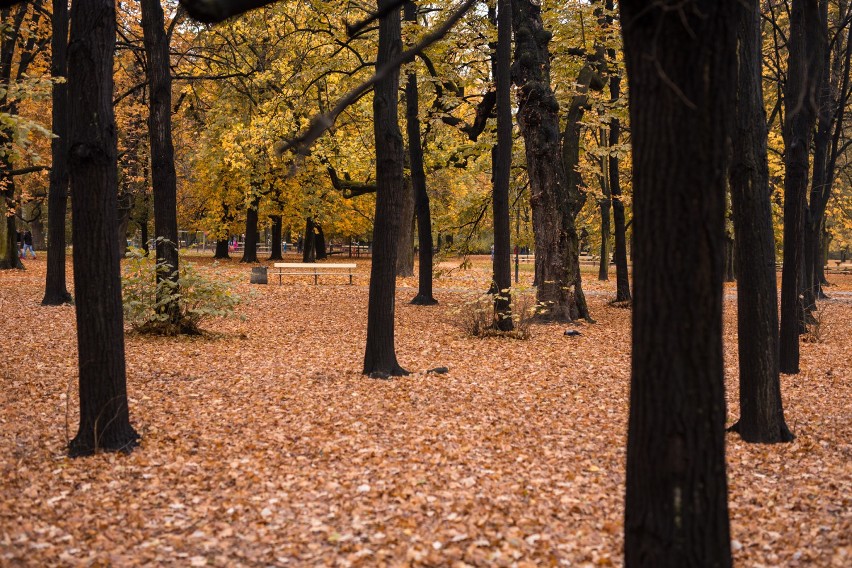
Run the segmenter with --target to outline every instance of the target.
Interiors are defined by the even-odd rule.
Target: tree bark
[[[115,42],[115,3],[111,0],[73,0],[70,17],[71,26],[68,50],[68,85],[70,113],[69,152],[69,176],[72,195],[72,229],[79,372],[80,414],[79,429],[69,448],[71,456],[90,455],[100,450],[129,452],[137,443],[139,436],[130,424],[126,386],[123,321],[116,212],[117,163],[116,132],[112,101],[113,85],[113,58]]]
[[[804,259],[804,227],[809,170],[809,151],[817,109],[817,87],[820,83],[825,35],[820,28],[819,0],[793,0],[790,17],[790,28],[788,44],[788,70],[784,96],[785,106],[784,138],[785,146],[784,256],[782,274],[780,338],[780,369],[782,373],[794,374],[799,372],[799,335],[804,325],[804,307],[800,298],[803,291]]]
[[[760,12],[756,1],[740,6],[740,23],[738,31],[738,75],[736,123],[730,172],[730,185],[733,216],[738,284],[737,296],[740,402],[740,418],[732,428],[747,442],[768,443],[791,441],[793,437],[785,422],[781,394],[778,362],[779,344],[775,248],[767,156],[767,128],[763,104]]]
[[[496,51],[496,62],[494,66],[497,97],[497,144],[492,154],[493,189],[492,198],[494,233],[493,272],[493,286],[495,290],[494,310],[496,318],[495,325],[499,330],[508,331],[513,329],[510,292],[511,284],[509,193],[512,156],[511,71],[512,23],[512,0],[497,0],[498,14],[497,19],[498,35]]]
[[[171,123],[171,70],[169,52],[169,41],[164,28],[164,14],[159,0],[141,0],[142,23],[147,64],[147,75],[149,91],[149,112],[148,123],[151,163],[151,172],[154,206],[154,229],[156,240],[156,265],[168,268],[157,271],[157,288],[158,304],[164,302],[163,297],[171,294],[173,299],[160,307],[158,312],[169,315],[169,323],[177,324],[181,317],[178,299],[174,294],[179,290],[179,270],[176,190],[177,186]],[[171,282],[169,286],[162,286],[163,281]]]
[[[423,161],[419,115],[419,94],[416,73],[412,67],[408,74],[406,86],[406,124],[411,172],[411,178],[415,199],[415,209],[418,235],[418,293],[410,302],[415,305],[433,305],[438,303],[433,296],[433,246],[430,207]],[[416,5],[412,2],[406,2],[404,9],[405,19],[416,23]]]
[[[224,239],[218,239],[216,242],[216,247],[213,259],[230,259],[229,250],[229,242],[228,237]]]
[[[303,254],[302,263],[311,263],[316,261],[316,250],[315,246],[316,240],[316,234],[314,230],[315,225],[312,216],[306,219],[306,226],[304,234],[302,256]]]
[[[625,565],[629,567],[729,567],[731,563],[725,460],[725,410],[722,333],[725,190],[732,120],[735,111],[737,0],[664,1],[651,4],[641,0],[621,0],[621,8],[626,66],[630,89],[630,119],[633,145],[635,254],[634,261],[633,342],[627,458],[625,521]]]
[[[283,260],[282,251],[282,215],[271,215],[272,225],[272,242],[269,260],[272,261],[279,261]]]
[[[68,195],[68,105],[67,82],[53,84],[52,105],[52,130],[56,137],[51,140],[52,159],[48,200],[48,233],[45,293],[41,305],[60,305],[71,302],[72,298],[67,289],[66,276],[66,219]],[[67,78],[68,0],[53,0],[51,54],[51,76]]]
[[[540,7],[527,0],[512,0],[512,12],[515,36],[515,56],[511,75],[517,87],[518,120],[525,143],[525,150],[531,191],[530,200],[533,212],[533,224],[536,254],[537,301],[546,308],[541,317],[568,322],[578,318],[590,318],[580,279],[579,256],[579,240],[574,221],[579,201],[569,185],[560,147],[558,103],[550,87],[550,56],[548,45],[552,35],[543,27]]]
[[[403,174],[404,151],[398,121],[398,101],[399,71],[397,67],[375,83],[373,104],[376,157],[376,181],[377,187],[373,250],[369,294],[367,336],[363,373],[378,377],[405,375],[407,371],[400,366],[395,353],[394,332],[396,280],[395,276],[396,260],[403,222],[402,215],[404,197]],[[401,52],[401,27],[399,10],[392,10],[379,23],[379,40],[376,67],[381,68]],[[395,0],[378,0],[378,10],[389,7]]]
[[[608,160],[602,157],[600,161],[603,171],[599,178],[599,183],[604,197],[598,201],[601,215],[601,241],[599,255],[599,266],[598,281],[608,281],[609,256],[610,254],[609,241],[609,237],[611,230],[611,216],[610,212],[612,204],[612,200],[610,184],[610,176],[608,176],[608,170],[609,164]],[[608,146],[609,140],[607,134],[606,129],[600,129],[601,145],[605,147]]]
[[[255,263],[259,262],[257,255],[258,235],[258,209],[260,197],[255,195],[246,211],[246,230],[243,256],[240,261],[242,263]]]
[[[415,195],[410,176],[404,176],[403,183],[403,196],[404,198],[402,212],[402,233],[399,242],[399,246],[396,264],[396,275],[399,277],[409,277],[414,275],[414,235]]]

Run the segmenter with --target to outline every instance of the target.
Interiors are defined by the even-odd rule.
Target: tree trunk
[[[619,159],[616,153],[611,149],[619,146],[621,129],[619,118],[613,117],[610,121],[610,136],[609,145],[611,150],[608,170],[610,190],[612,201],[614,232],[614,256],[616,267],[616,302],[627,302],[631,300],[627,247],[626,224],[624,204],[621,198],[622,194],[620,182]],[[615,73],[610,76],[609,83],[611,104],[615,104],[620,99],[620,86],[621,78],[619,74]],[[613,65],[616,60],[615,48],[606,50],[608,59]],[[610,13],[613,8],[613,0],[607,0],[607,9]],[[607,16],[607,21],[612,25],[613,16]]]
[[[415,73],[413,65],[408,74],[406,86],[406,124],[411,172],[411,180],[415,197],[415,207],[418,235],[418,293],[410,302],[415,305],[433,305],[438,302],[433,296],[433,246],[430,207],[423,162],[423,149],[421,143],[421,137],[419,115],[419,97],[416,71]],[[405,20],[416,22],[416,5],[412,2],[407,2],[404,8]]]
[[[314,224],[315,229],[314,248],[315,260],[323,260],[328,257],[323,228],[318,222]]]
[[[306,221],[306,226],[303,240],[302,261],[304,263],[311,263],[316,261],[316,251],[315,246],[316,240],[316,236],[314,228],[315,226],[313,218],[309,217]]]
[[[246,227],[244,249],[243,255],[240,261],[242,263],[255,263],[259,262],[257,255],[258,233],[258,209],[260,197],[255,195],[246,211]]]
[[[611,222],[610,211],[612,203],[610,184],[610,179],[607,171],[610,163],[604,158],[600,158],[603,171],[599,178],[601,188],[604,198],[598,201],[601,215],[601,238],[598,281],[608,281],[609,253],[609,237],[611,229]],[[609,141],[605,129],[601,129],[601,144],[606,147]]]
[[[625,565],[629,567],[729,567],[731,563],[725,456],[725,410],[722,333],[725,191],[726,167],[735,108],[737,0],[646,3],[642,0],[620,1],[626,66],[629,83],[634,182],[634,228],[635,236],[632,369],[628,431],[625,518]]]
[[[151,171],[154,205],[154,229],[156,240],[156,261],[158,266],[168,267],[163,271],[157,270],[157,302],[163,304],[157,312],[169,315],[169,323],[176,324],[180,321],[180,308],[177,295],[166,305],[162,297],[175,294],[178,290],[179,272],[176,190],[177,185],[171,127],[171,72],[169,52],[169,41],[164,29],[164,14],[159,0],[141,0],[142,23],[147,64],[147,74],[149,90],[149,113],[148,124],[151,159]],[[164,281],[170,282],[170,286],[161,286]]]
[[[100,450],[129,452],[137,443],[138,435],[130,424],[126,385],[123,318],[116,214],[117,163],[116,130],[113,109],[113,58],[115,42],[115,3],[111,0],[74,0],[71,9],[71,27],[68,54],[68,85],[70,113],[69,158],[70,189],[72,193],[72,229],[79,374],[80,412],[79,429],[69,448],[71,456],[90,455]]]
[[[53,84],[52,103],[52,131],[55,136],[51,141],[51,150],[52,158],[48,198],[48,226],[47,259],[45,289],[42,305],[61,305],[73,301],[67,289],[66,277],[66,219],[68,200],[68,115],[69,111],[67,81]],[[68,0],[52,0],[51,76],[67,78],[68,16]]]
[[[272,215],[270,217],[272,221],[271,239],[272,241],[269,261],[279,261],[283,260],[282,251],[282,215]]]
[[[5,179],[6,185],[5,190],[0,191],[0,270],[5,269],[23,269],[24,267],[19,257],[19,247],[17,241],[17,237],[16,220],[15,215],[10,212],[14,210],[14,202],[15,186],[13,178],[9,177]],[[7,171],[12,168],[1,168]]]
[[[526,0],[512,0],[512,11],[515,35],[515,54],[512,77],[517,86],[518,111],[517,117],[524,140],[530,186],[536,256],[537,301],[547,307],[541,317],[564,321],[570,321],[579,317],[590,319],[580,280],[579,253],[579,240],[573,217],[579,209],[579,197],[569,185],[560,147],[558,110],[559,106],[550,86],[550,54],[547,46],[552,34],[543,28],[540,7]]]
[[[820,28],[819,0],[792,0],[788,49],[788,73],[784,96],[785,104],[784,140],[785,146],[784,257],[782,275],[780,341],[780,369],[782,373],[794,374],[799,372],[799,335],[803,327],[804,309],[800,296],[803,291],[804,227],[809,168],[809,149],[816,116],[816,99],[821,73],[825,35]]]
[[[509,195],[512,154],[511,74],[512,14],[512,0],[498,0],[498,36],[496,52],[495,77],[497,96],[497,144],[492,154],[494,247],[493,256],[493,285],[496,290],[494,307],[496,319],[496,327],[503,331],[510,331],[514,328],[510,309],[511,299],[509,291],[511,287],[510,233]]]
[[[230,259],[229,250],[229,238],[219,239],[216,242],[216,247],[213,259]]]
[[[735,248],[734,237],[729,234],[725,234],[725,256],[724,281],[730,283],[736,281],[735,258]]]
[[[402,213],[402,232],[399,241],[399,246],[396,264],[396,275],[399,277],[409,277],[414,275],[414,220],[415,198],[411,180],[409,176],[405,176],[403,180],[403,193],[404,199]]]
[[[148,241],[149,241],[148,222],[148,211],[146,207],[142,218],[138,219],[137,223],[140,229],[140,233],[141,247],[144,253],[144,256],[147,257],[150,253]],[[147,199],[146,202],[147,205]]]
[[[746,442],[767,443],[790,441],[793,437],[785,422],[781,394],[778,362],[779,342],[775,248],[767,155],[767,128],[763,103],[760,10],[754,1],[746,6],[740,6],[736,124],[730,172],[730,185],[733,216],[738,284],[737,297],[740,400],[740,420],[732,427]]]
[[[398,101],[399,71],[396,67],[375,84],[373,103],[376,156],[376,203],[373,250],[369,294],[367,336],[363,372],[372,376],[383,377],[408,374],[397,362],[394,339],[396,278],[395,280],[396,258],[403,225],[403,166],[404,156],[402,138],[398,123]],[[399,9],[392,9],[379,23],[379,40],[376,67],[381,68],[401,52],[401,29]],[[378,10],[387,9],[395,0],[378,0]]]

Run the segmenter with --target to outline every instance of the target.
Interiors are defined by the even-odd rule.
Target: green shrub
[[[138,332],[169,335],[201,333],[200,325],[208,319],[234,317],[236,306],[242,302],[242,298],[236,294],[232,283],[208,278],[197,271],[193,264],[181,260],[177,287],[171,280],[164,279],[156,284],[156,274],[168,275],[172,267],[164,262],[156,264],[153,258],[146,257],[136,249],[128,254],[124,265],[122,283],[124,316],[126,323]],[[166,309],[175,302],[178,310],[174,314]]]

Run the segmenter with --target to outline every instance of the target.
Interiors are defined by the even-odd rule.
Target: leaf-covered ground
[[[45,264],[42,258],[27,263],[27,271],[0,271],[0,310],[6,347],[0,369],[0,565],[361,566],[572,566],[621,564],[626,423],[629,382],[629,310],[608,306],[615,282],[599,283],[590,272],[584,280],[596,324],[579,326],[581,337],[563,337],[564,325],[536,325],[531,341],[468,338],[453,322],[460,304],[487,288],[487,260],[436,281],[437,307],[413,307],[416,279],[400,280],[396,352],[412,375],[387,382],[360,375],[365,340],[368,262],[361,260],[354,287],[328,276],[320,287],[295,277],[284,285],[252,286],[252,296],[240,310],[246,319],[209,324],[221,336],[216,339],[127,337],[127,368],[132,420],[143,442],[130,456],[109,454],[74,460],[65,457],[65,447],[76,426],[76,350],[73,307],[41,308]],[[833,300],[821,304],[822,342],[803,344],[803,373],[782,378],[787,420],[797,437],[795,443],[775,446],[747,445],[729,433],[728,453],[732,536],[735,561],[740,566],[852,566],[852,372],[852,276],[831,276]],[[737,417],[735,287],[726,288],[726,355],[729,423]],[[249,293],[248,267],[232,261],[216,269],[239,278],[241,291]],[[448,374],[425,374],[427,368],[448,366]]]

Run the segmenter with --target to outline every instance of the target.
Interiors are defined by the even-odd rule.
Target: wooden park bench
[[[356,267],[356,263],[274,263],[274,267],[276,271],[272,273],[279,276],[279,285],[282,285],[282,277],[285,275],[314,275],[315,285],[318,284],[318,276],[324,274],[348,274],[349,278],[349,284],[352,285],[353,272]]]

